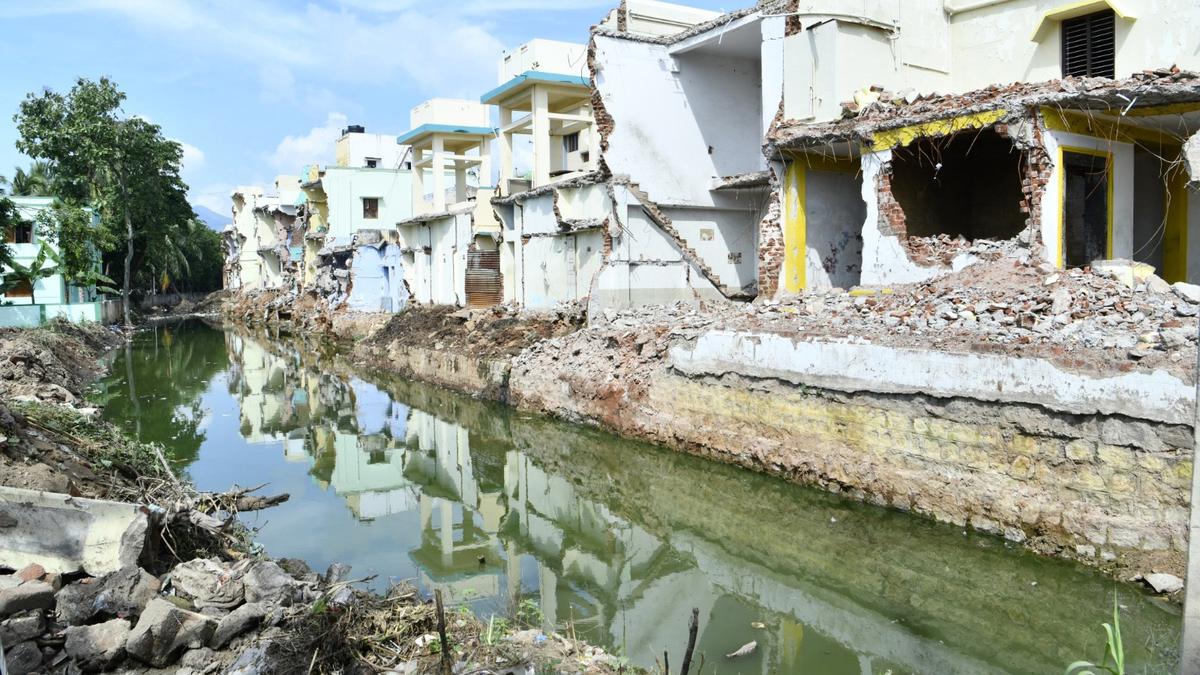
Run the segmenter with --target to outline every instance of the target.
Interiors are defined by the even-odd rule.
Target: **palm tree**
[[[43,161],[35,161],[30,167],[28,172],[20,167],[16,167],[14,175],[11,181],[11,193],[15,196],[51,196],[53,191],[54,173],[50,165]]]

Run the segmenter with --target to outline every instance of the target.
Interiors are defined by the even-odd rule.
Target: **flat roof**
[[[529,84],[543,83],[550,84],[560,84],[587,87],[591,86],[589,78],[580,76],[529,70],[515,77],[482,95],[480,101],[485,104],[495,104],[513,92]]]
[[[491,127],[464,126],[445,124],[423,124],[395,138],[398,145],[411,145],[413,141],[435,133],[454,134],[472,136],[491,136],[495,133]]]

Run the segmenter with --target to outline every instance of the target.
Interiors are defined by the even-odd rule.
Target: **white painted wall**
[[[562,231],[553,210],[554,194],[544,194],[525,200],[521,204],[499,210],[503,221],[505,243],[501,247],[501,268],[504,284],[504,300],[530,308],[549,308],[561,302],[588,297],[593,281],[603,262],[603,232],[598,228],[567,233]],[[559,208],[565,218],[579,217],[602,218],[608,213],[608,201],[603,185],[558,189]],[[583,216],[568,215],[573,209],[586,210]]]
[[[807,28],[784,39],[785,114],[788,119],[825,121],[838,118],[840,103],[851,99],[855,91],[877,84],[894,91],[910,88],[922,93],[956,93],[1017,81],[1036,82],[1061,77],[1060,24],[1052,22],[1032,40],[1045,13],[1071,4],[1060,0],[1011,0],[985,4],[971,0],[842,0],[816,0],[800,3],[800,22]],[[1195,50],[1195,35],[1200,29],[1200,7],[1192,0],[1140,0],[1122,3],[1138,16],[1135,20],[1116,19],[1116,75],[1122,78],[1143,70],[1178,65],[1183,69],[1200,69],[1200,50]],[[823,23],[833,13],[842,17],[835,22]],[[956,8],[973,6],[977,8],[959,12]],[[881,25],[866,25],[859,17]],[[896,24],[898,32],[887,29]]]
[[[469,213],[454,213],[418,223],[408,223],[398,227],[403,275],[415,300],[424,304],[436,304],[461,306],[465,304],[465,273],[468,248],[471,242],[471,217]]]
[[[397,134],[355,133],[343,134],[336,143],[335,150],[337,165],[342,167],[367,168],[366,158],[374,158],[380,160],[376,168],[385,169],[399,169],[401,161],[411,161],[411,156],[407,156],[408,147],[396,143]]]
[[[410,130],[425,124],[438,124],[485,127],[490,127],[490,107],[484,105],[477,100],[467,99],[436,98],[425,101],[413,107],[410,112]]]
[[[395,244],[386,244],[382,246],[359,246],[355,248],[351,264],[351,284],[348,303],[351,310],[363,312],[400,312],[407,306],[409,294],[405,281],[399,246]]]
[[[626,11],[626,30],[631,33],[654,36],[664,36],[676,34],[694,25],[712,20],[720,16],[719,12],[652,0],[627,0],[622,3]],[[615,30],[618,25],[617,8],[611,11],[602,24],[606,27]]]
[[[1060,31],[1057,25],[1050,26],[1040,43],[1030,40],[1044,13],[1069,4],[1056,0],[1010,0],[992,6],[953,15],[950,20],[951,41],[953,45],[953,89],[959,91],[966,91],[997,83],[1053,79],[1061,76]],[[1200,6],[1192,0],[1136,0],[1122,3],[1138,16],[1134,21],[1116,18],[1116,76],[1125,77],[1143,70],[1177,65],[1181,68],[1193,70],[1200,68],[1200,50],[1196,49],[1195,35],[1200,31]]]
[[[663,210],[689,247],[699,255],[716,275],[723,286],[733,289],[740,289],[757,282],[757,239],[758,219],[753,216],[753,212],[742,210],[735,211],[716,209],[683,209],[667,207]],[[759,201],[765,201],[765,196],[760,196]]]
[[[497,84],[503,84],[528,71],[534,71],[588,77],[588,67],[586,59],[587,45],[538,38],[530,41],[504,54],[499,62]]]
[[[329,223],[326,241],[327,245],[349,245],[353,233],[361,229],[375,229],[386,230],[394,228],[396,223],[413,216],[412,205],[411,171],[341,167],[327,167],[322,183],[327,197]],[[380,198],[378,219],[364,219],[363,214],[363,201],[367,197]]]
[[[866,210],[862,194],[861,177],[847,172],[825,171],[807,168],[805,172],[805,196],[806,290],[826,289],[835,287],[847,289],[860,284],[862,271],[862,231]]]
[[[919,393],[943,398],[962,397],[985,401],[1032,403],[1072,414],[1118,414],[1151,421],[1182,424],[1191,422],[1194,397],[1193,387],[1164,371],[1129,373],[1113,377],[1099,377],[1061,370],[1047,360],[976,354],[960,354],[866,344],[796,341],[783,335],[711,331],[699,337],[693,346],[680,346],[670,349],[671,367],[691,375],[738,373],[743,375],[850,392],[865,391],[904,394]]]
[[[656,203],[714,205],[710,188],[716,178],[765,169],[761,148],[762,93],[757,62],[752,60],[722,60],[699,54],[683,54],[675,61],[663,46],[595,35],[596,87],[615,123],[604,158],[615,175],[631,175]]]

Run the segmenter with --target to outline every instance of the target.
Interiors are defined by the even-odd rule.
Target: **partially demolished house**
[[[501,148],[508,148],[505,129],[530,128],[535,136],[531,180],[516,179],[503,161],[495,210],[504,227],[501,261],[506,301],[529,307],[546,307],[562,301],[587,299],[591,310],[653,303],[753,298],[756,285],[757,229],[768,205],[769,183],[760,143],[778,103],[762,85],[764,52],[775,48],[762,39],[762,13],[756,8],[729,15],[664,3],[628,1],[593,29],[589,47],[553,44],[565,53],[557,59],[534,55],[536,63],[567,63],[571,73],[518,75],[510,54],[501,65],[502,85],[483,99],[500,107]],[[548,48],[533,42],[530,51]]]
[[[476,260],[477,250],[495,250],[496,229],[488,202],[491,192],[486,186],[491,176],[491,139],[493,134],[486,107],[474,101],[458,99],[432,99],[413,108],[410,115],[411,129],[396,140],[412,149],[411,215],[392,221],[396,250],[409,291],[418,302],[430,304],[465,305],[468,301],[467,282],[469,265]]]
[[[961,268],[985,251],[1015,247],[1060,268],[1126,258],[1153,265],[1167,281],[1200,281],[1200,214],[1200,200],[1189,195],[1180,147],[1200,126],[1199,54],[1192,48],[1200,12],[1187,0],[1161,0],[1152,12],[1137,3],[1113,0],[923,0],[911,3],[773,0],[725,14],[648,0],[625,0],[592,29],[589,45],[536,39],[502,56],[496,87],[478,100],[432,99],[412,109],[410,132],[372,146],[361,128],[349,128],[338,149],[339,167],[305,169],[303,284],[358,311],[398,311],[409,301],[475,307],[504,303],[535,309],[586,299],[590,311],[652,303],[741,300],[821,289],[915,283]],[[248,272],[259,243],[231,241],[231,285],[272,284],[274,264]]]
[[[779,217],[764,221],[760,244],[760,292],[770,295],[825,287],[878,286],[924,280],[970,263],[981,242],[1008,242],[1057,267],[1080,267],[1105,259],[1131,259],[1153,265],[1168,282],[1200,280],[1200,259],[1188,253],[1199,235],[1187,236],[1200,222],[1200,203],[1189,196],[1181,159],[1181,144],[1200,127],[1200,78],[1179,68],[1200,68],[1193,35],[1200,20],[1196,5],[1182,0],[1159,2],[1152,13],[1141,4],[1101,0],[1064,4],[1013,0],[997,2],[939,2],[897,6],[870,2],[864,14],[844,15],[841,3],[791,2],[783,5],[783,103],[765,146],[771,162]]]
[[[305,223],[302,286],[338,304],[346,302],[357,311],[400,311],[406,297],[397,260],[388,258],[382,233],[390,231],[396,221],[406,218],[412,213],[411,190],[412,170],[408,147],[396,144],[393,134],[368,134],[362,125],[349,125],[335,144],[335,164],[323,167],[314,164],[303,168],[300,186],[305,195],[306,207],[301,216]]]

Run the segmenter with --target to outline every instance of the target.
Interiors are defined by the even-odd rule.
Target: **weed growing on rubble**
[[[23,416],[30,427],[60,442],[69,442],[70,446],[84,453],[84,457],[99,473],[104,469],[110,470],[114,475],[108,486],[106,498],[137,500],[146,498],[147,481],[164,481],[170,479],[160,461],[155,447],[129,438],[118,428],[94,417],[82,414],[68,407],[34,402],[13,402],[9,408]],[[117,475],[126,480],[116,480]]]

